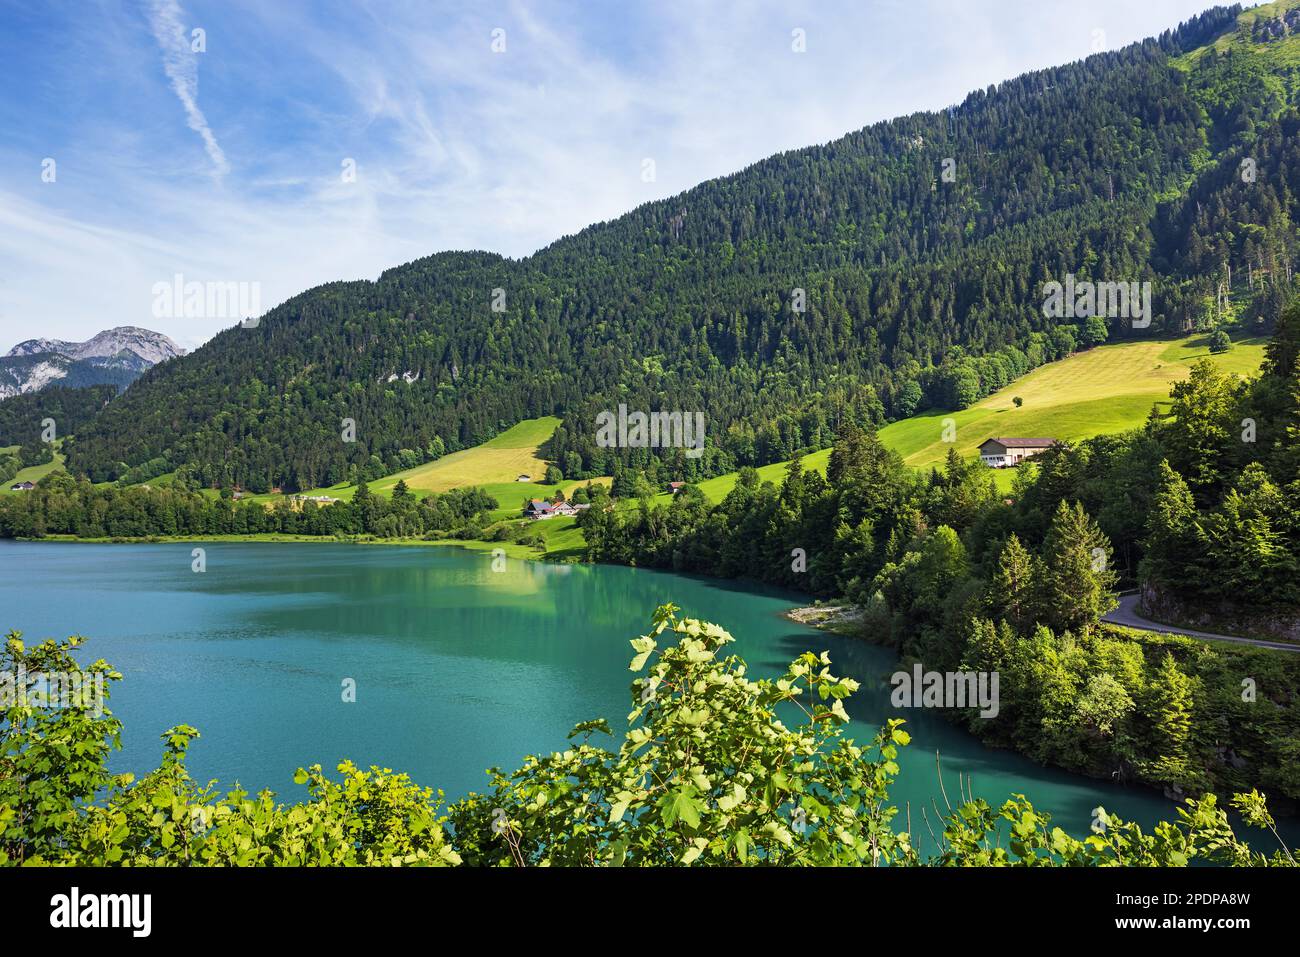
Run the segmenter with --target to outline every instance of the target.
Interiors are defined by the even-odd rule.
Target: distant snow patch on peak
[[[76,386],[110,383],[122,389],[146,370],[162,361],[184,355],[185,351],[167,336],[141,327],[122,326],[102,331],[83,343],[46,338],[34,338],[19,343],[0,359],[0,398],[40,390],[54,383]]]

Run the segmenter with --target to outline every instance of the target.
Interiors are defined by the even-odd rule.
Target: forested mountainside
[[[74,431],[93,418],[119,391],[117,386],[110,384],[70,387],[59,384],[0,400],[0,487],[4,486],[24,468],[44,464],[54,459],[56,446],[49,437],[57,439]]]
[[[402,448],[429,457],[482,441],[521,418],[555,413],[567,419],[548,450],[571,477],[611,472],[614,455],[631,465],[648,455],[678,456],[683,477],[787,458],[800,449],[825,445],[846,420],[867,425],[929,405],[960,407],[1033,367],[1098,338],[1097,324],[1044,318],[1042,284],[1066,277],[1153,282],[1155,314],[1148,329],[1113,320],[1111,339],[1237,320],[1268,325],[1292,280],[1300,177],[1295,44],[1284,18],[1280,34],[1234,6],[1212,10],[1159,38],[977,91],[955,108],[878,123],[823,146],[791,151],[585,230],[518,262],[483,252],[445,252],[384,272],[376,282],[330,283],[286,301],[253,327],[228,330],[194,353],[148,372],[67,444],[68,467],[97,481],[183,466],[197,482],[256,490],[306,488],[393,467]],[[709,448],[699,460],[673,450],[595,448],[595,412],[621,403],[644,410],[704,410]],[[342,419],[356,420],[355,443],[340,441]]]
[[[43,430],[42,419],[54,418],[56,437],[61,437],[76,430],[92,419],[116,394],[117,388],[110,384],[81,387],[73,387],[57,384],[40,391],[10,397],[0,402],[0,447],[15,446],[29,446],[38,451],[47,444],[40,439]]]

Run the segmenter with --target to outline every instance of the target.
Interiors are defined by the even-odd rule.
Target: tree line
[[[336,500],[327,504],[283,498],[272,504],[212,496],[172,486],[101,487],[62,473],[48,475],[31,491],[0,498],[0,537],[36,539],[52,535],[70,535],[85,539],[225,535],[280,534],[344,537],[366,535],[384,538],[441,537],[477,538],[489,523],[489,513],[498,508],[498,501],[476,486],[418,498],[400,480],[389,497],[373,494],[364,480],[357,487],[351,501]]]

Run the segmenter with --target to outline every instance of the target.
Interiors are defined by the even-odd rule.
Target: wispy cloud
[[[198,54],[192,51],[181,8],[177,0],[152,0],[150,8],[150,27],[162,51],[164,69],[174,91],[185,111],[189,127],[200,135],[218,176],[224,176],[230,169],[227,159],[198,104]]]

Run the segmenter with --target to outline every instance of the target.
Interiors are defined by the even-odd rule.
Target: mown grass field
[[[16,495],[25,493],[11,491],[11,486],[23,482],[31,482],[35,483],[51,472],[62,469],[65,456],[60,452],[56,451],[52,461],[41,465],[28,467],[20,470],[12,479],[0,484],[0,494],[7,495]],[[17,447],[12,447],[15,452]]]
[[[546,463],[537,455],[539,446],[551,437],[561,420],[552,416],[536,419],[524,420],[482,445],[449,454],[437,460],[381,479],[372,484],[372,490],[388,492],[401,479],[416,493],[432,494],[470,485],[539,484],[546,470]],[[533,483],[515,483],[519,474],[529,474],[537,481]]]
[[[561,420],[553,416],[521,421],[498,436],[481,445],[447,455],[438,460],[392,474],[369,484],[372,492],[388,495],[399,481],[405,481],[409,489],[418,497],[446,492],[454,488],[478,486],[496,499],[500,507],[491,514],[494,519],[518,516],[525,499],[549,497],[560,487],[568,496],[578,485],[585,485],[587,480],[566,480],[554,485],[544,484],[541,480],[546,470],[546,462],[538,456],[538,449],[554,432]],[[326,495],[349,502],[355,493],[355,486],[344,484],[310,490],[307,495]],[[283,497],[276,494],[251,496],[252,501],[274,502]],[[536,481],[520,483],[516,478],[521,474],[531,475]],[[608,484],[609,478],[591,480],[598,484]],[[560,520],[548,520],[545,525],[558,524]]]
[[[1207,337],[1199,335],[1176,340],[1162,340],[1104,345],[1039,368],[966,409],[956,412],[931,411],[884,426],[878,433],[883,443],[902,454],[907,464],[923,470],[942,463],[951,446],[967,459],[978,455],[978,445],[992,436],[1047,437],[1073,441],[1141,427],[1153,406],[1166,410],[1170,386],[1190,375],[1190,366],[1200,358],[1210,357],[1222,370],[1243,376],[1257,372],[1263,357],[1264,338],[1237,340],[1232,351],[1216,356],[1209,354]],[[699,487],[711,500],[718,501],[733,488],[738,477],[733,472],[700,483]],[[827,448],[804,457],[804,467],[824,472],[830,456]],[[778,463],[758,469],[761,480],[781,481],[788,463]],[[1015,470],[1005,469],[994,472],[1000,489],[1009,489]],[[944,425],[951,418],[955,426],[956,443],[944,442]],[[1024,401],[1021,407],[1014,406],[1017,395]]]
[[[552,486],[540,482],[546,470],[546,463],[538,455],[538,447],[553,434],[561,420],[553,416],[521,421],[498,436],[481,445],[449,454],[435,461],[389,475],[368,484],[373,493],[389,495],[399,481],[405,481],[409,489],[418,497],[442,493],[458,487],[479,486],[496,498],[501,506],[493,517],[518,514],[524,498],[540,498],[552,495],[557,487],[569,494],[581,482],[567,481]],[[357,487],[347,483],[307,490],[304,495],[324,495],[349,502],[353,497]],[[253,501],[273,504],[284,496],[268,493],[248,497]],[[173,473],[169,473],[144,484],[165,485]],[[517,482],[519,474],[528,474],[538,481]],[[216,490],[204,490],[206,494],[216,495]]]

